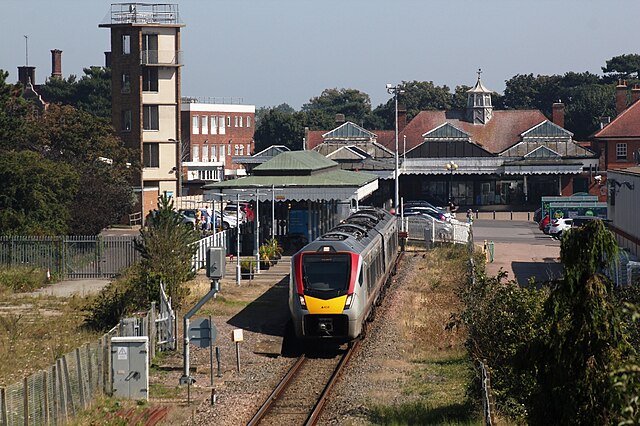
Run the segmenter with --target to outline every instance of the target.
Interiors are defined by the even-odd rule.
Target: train
[[[380,302],[388,279],[394,273],[399,252],[397,220],[395,216],[381,208],[361,208],[327,232],[305,246],[292,256],[289,286],[289,308],[296,338],[303,341],[320,341],[327,340],[347,342],[357,339],[365,333],[367,320],[371,318],[376,305]]]

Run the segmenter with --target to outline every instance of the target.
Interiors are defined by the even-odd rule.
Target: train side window
[[[364,282],[364,277],[365,271],[364,264],[360,272],[359,279],[359,285],[361,288]]]

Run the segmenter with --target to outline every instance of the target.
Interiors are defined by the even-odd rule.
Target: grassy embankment
[[[413,402],[400,405],[372,405],[372,422],[379,424],[481,424],[481,416],[476,402],[468,398],[467,391],[475,376],[472,363],[464,346],[466,331],[459,329],[451,331],[446,329],[452,313],[462,310],[461,302],[457,295],[457,289],[465,283],[468,266],[468,253],[464,246],[452,247],[442,247],[423,253],[406,253],[406,257],[417,256],[410,263],[412,270],[404,271],[405,277],[402,283],[403,299],[403,309],[400,326],[403,339],[407,343],[406,354],[407,361],[411,364],[409,378],[404,382],[402,392]]]

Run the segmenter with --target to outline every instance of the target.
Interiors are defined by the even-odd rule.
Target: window
[[[246,119],[246,127],[251,127],[251,116],[247,116]]]
[[[159,167],[159,143],[143,143],[143,161],[144,167]]]
[[[130,77],[129,73],[125,73],[123,72],[121,76],[121,93],[130,93]]]
[[[143,105],[143,130],[159,130],[159,116],[158,105]]]
[[[202,148],[202,162],[207,162],[209,161],[209,157],[208,156],[209,152],[206,145],[205,144]]]
[[[226,121],[226,126],[229,127],[231,127],[231,116],[227,116],[226,119],[227,123]]]
[[[250,144],[247,144],[246,149],[247,150],[246,155],[251,155],[251,149]]]
[[[244,155],[244,145],[240,145],[239,150],[239,155],[242,156]]]
[[[216,116],[211,116],[211,134],[217,134],[218,132],[218,117]]]
[[[131,110],[123,110],[122,113],[121,131],[127,132],[131,131],[132,123],[132,115]]]
[[[211,153],[210,158],[212,162],[215,162],[216,160],[216,147],[215,145],[211,145],[210,148]]]
[[[207,134],[209,133],[208,126],[208,117],[207,115],[203,115],[201,120],[202,132],[202,134]]]
[[[234,155],[237,156],[239,155],[239,145],[235,144],[234,147]]]
[[[225,134],[225,120],[224,116],[219,116],[219,134]],[[222,156],[222,153],[221,154]]]
[[[220,151],[219,149],[220,157],[220,161],[223,162],[225,161],[225,147],[224,145],[220,145]]]
[[[193,116],[192,117],[192,134],[198,134],[200,133],[199,128],[199,116],[195,115]]]
[[[198,162],[200,161],[199,152],[199,147],[198,145],[194,145],[192,148],[192,158],[194,162]]]
[[[241,116],[239,116],[239,127],[243,127],[243,117]]]
[[[616,144],[616,159],[619,160],[626,160],[627,158],[627,144],[625,143],[620,143]]]
[[[142,63],[147,64],[158,64],[158,34],[142,34]]]
[[[142,72],[143,78],[143,91],[148,92],[158,92],[158,68],[152,67],[144,67]]]
[[[234,119],[234,127],[239,127],[238,125],[239,121],[238,120],[238,116],[235,116]]]
[[[131,52],[131,36],[127,34],[123,34],[122,37],[122,54],[125,55],[129,55]]]

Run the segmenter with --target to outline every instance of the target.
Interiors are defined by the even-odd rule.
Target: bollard
[[[493,211],[493,220],[497,219],[496,218],[496,213],[497,212]]]
[[[479,215],[479,210],[476,210],[476,219],[478,219]]]
[[[488,255],[488,245],[487,240],[484,240],[482,251],[485,256],[486,261],[488,261],[489,260]]]
[[[530,212],[527,212],[527,221],[530,221]]]
[[[513,211],[510,211],[510,220],[513,220]]]
[[[494,243],[491,239],[491,241],[489,241],[488,252],[489,250],[489,262],[492,263],[493,263],[494,259]]]

